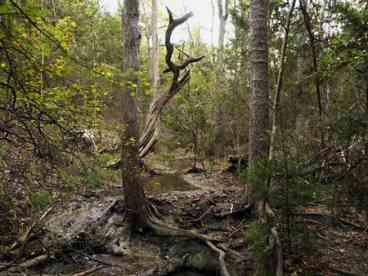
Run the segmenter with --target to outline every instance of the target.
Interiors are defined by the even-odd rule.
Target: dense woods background
[[[173,14],[169,20],[167,11],[156,1],[125,1],[117,13],[103,12],[98,0],[2,0],[0,7],[0,263],[25,257],[13,253],[14,243],[27,242],[35,222],[52,206],[92,191],[120,191],[130,203],[144,209],[145,201],[142,183],[148,176],[142,172],[159,163],[175,168],[177,159],[189,161],[187,169],[206,174],[225,174],[230,160],[235,178],[242,183],[247,203],[256,203],[256,217],[244,229],[252,255],[259,264],[254,272],[265,276],[269,258],[278,258],[267,251],[269,241],[277,229],[278,242],[282,244],[283,270],[287,275],[367,275],[367,267],[368,185],[368,5],[364,0],[269,0],[212,1],[214,12],[208,15],[219,19],[217,43],[203,42],[199,29],[191,29],[185,24],[176,30],[175,20],[191,17]],[[190,41],[172,43],[173,52],[168,61],[167,25],[174,26],[175,32],[189,32]],[[159,114],[155,114],[159,97],[176,90]],[[227,23],[234,26],[233,39],[224,39]],[[151,209],[134,224],[151,222]],[[148,155],[141,153],[153,136],[155,142]],[[132,2],[138,10],[137,18],[129,20]],[[129,25],[141,33],[130,40]],[[144,146],[138,142],[142,133],[147,134]],[[336,252],[324,250],[332,242]],[[138,46],[129,50],[135,37]],[[132,120],[136,120],[135,129],[129,128]],[[154,121],[155,128],[150,129],[149,120]],[[133,192],[144,196],[133,198]],[[272,218],[267,210],[272,209]]]

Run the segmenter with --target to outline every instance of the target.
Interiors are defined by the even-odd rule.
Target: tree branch
[[[189,19],[193,15],[192,11],[179,18],[175,19],[170,9],[166,7],[169,18],[169,23],[165,35],[165,40],[166,54],[165,58],[167,67],[164,71],[164,73],[171,73],[173,74],[170,86],[166,92],[161,93],[159,97],[153,99],[152,103],[151,103],[149,112],[146,117],[145,127],[139,141],[140,143],[139,152],[140,158],[144,158],[150,151],[157,141],[159,135],[157,125],[161,113],[163,109],[172,97],[173,97],[183,88],[190,78],[190,70],[187,70],[188,66],[199,61],[205,57],[196,57],[186,56],[186,59],[180,64],[176,64],[173,60],[173,56],[175,48],[171,40],[172,35],[175,29]]]

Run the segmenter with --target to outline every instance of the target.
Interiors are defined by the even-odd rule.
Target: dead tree
[[[169,15],[169,24],[166,31],[165,37],[166,57],[165,57],[167,68],[163,73],[171,73],[172,75],[171,83],[168,89],[157,97],[154,98],[152,103],[151,103],[149,112],[146,117],[145,126],[139,140],[139,157],[143,158],[147,155],[158,140],[158,124],[161,113],[163,109],[170,100],[172,98],[183,88],[190,78],[190,74],[189,65],[199,61],[203,58],[203,56],[195,58],[189,57],[180,64],[176,64],[173,60],[174,46],[171,41],[172,34],[175,28],[187,21],[193,14],[190,12],[179,18],[174,19],[172,12],[167,7],[167,11]]]

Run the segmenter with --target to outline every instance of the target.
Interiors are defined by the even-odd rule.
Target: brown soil
[[[237,176],[224,172],[224,166],[218,165],[201,174],[182,174],[192,167],[189,160],[176,160],[179,169],[172,169],[161,165],[151,166],[160,173],[179,176],[192,186],[185,189],[167,188],[161,186],[157,188],[147,187],[147,198],[158,210],[164,220],[183,229],[193,230],[218,239],[216,245],[227,250],[226,260],[233,276],[240,275],[251,275],[254,270],[254,260],[249,252],[249,243],[247,235],[247,228],[253,217],[247,211],[226,215],[241,207],[239,204],[246,193],[246,187]],[[28,275],[43,273],[43,275],[75,275],[96,268],[88,275],[138,275],[167,275],[182,276],[219,275],[216,253],[209,251],[209,259],[214,261],[207,261],[204,267],[199,267],[196,271],[191,267],[186,269],[183,260],[190,257],[197,251],[205,255],[208,248],[199,242],[177,237],[159,237],[147,231],[130,237],[130,252],[119,256],[105,252],[103,245],[100,249],[97,243],[81,238],[79,243],[75,238],[69,248],[64,248],[45,263],[22,271]],[[280,224],[281,234],[283,241],[287,275],[368,275],[368,228],[359,212],[352,209],[337,221],[323,203],[303,210],[293,215],[294,228],[297,232],[291,232],[289,241],[287,228]],[[89,204],[96,206],[105,206],[107,198],[113,198],[122,193],[121,188],[109,186],[105,189],[87,191],[70,202],[59,205],[53,212],[54,217],[73,206]],[[39,242],[42,231],[37,228],[35,239],[26,244],[24,254],[27,259],[35,254],[44,254],[46,249]],[[8,270],[0,273],[0,275],[22,275]],[[119,203],[112,209],[119,213]],[[152,182],[154,186],[161,181],[157,179]]]

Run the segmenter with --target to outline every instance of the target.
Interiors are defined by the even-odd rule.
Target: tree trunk
[[[141,35],[138,27],[139,17],[139,4],[138,0],[125,0],[122,16],[123,28],[123,70],[125,75],[123,87],[123,92],[121,96],[122,122],[123,129],[121,136],[122,145],[121,156],[121,163],[122,179],[127,210],[128,212],[128,219],[133,227],[140,227],[144,225],[145,221],[145,197],[143,187],[139,177],[140,169],[138,148],[139,130],[139,118],[136,99],[133,93],[136,93],[138,85],[138,77],[137,72],[139,69],[139,47]]]
[[[268,180],[269,128],[269,91],[268,68],[268,33],[267,29],[268,7],[268,0],[252,0],[250,8],[250,74],[251,89],[250,110],[249,147],[249,169],[248,186],[250,190],[251,202],[255,205],[257,213],[259,217],[259,222],[269,229],[270,243],[270,250],[264,249],[263,256],[257,260],[257,264],[256,275],[272,275],[283,276],[283,264],[281,243],[276,228],[272,226],[274,218],[274,214],[268,203],[268,192],[269,194]]]
[[[160,74],[159,70],[160,52],[159,44],[158,31],[158,1],[156,0],[152,0],[152,22],[151,20],[152,28],[152,81],[152,87],[154,95],[156,98],[159,94],[159,88]]]
[[[215,23],[214,25],[215,19],[215,5],[214,1],[216,0],[212,0],[210,1],[211,7],[211,31],[210,29],[211,33],[211,44],[213,47],[214,43],[214,27]]]
[[[268,0],[252,0],[250,10],[250,73],[251,95],[250,99],[249,144],[249,161],[250,169],[259,167],[255,165],[266,161],[268,157],[269,137],[268,133],[269,127],[269,91],[268,68],[268,53],[267,30],[267,18]],[[253,187],[252,191],[255,190],[259,187]],[[252,185],[259,183],[250,183]]]
[[[218,58],[217,62],[218,66],[218,72],[219,76],[223,76],[219,80],[218,87],[220,87],[220,91],[225,90],[224,77],[225,72],[224,61],[224,44],[225,38],[226,24],[229,12],[229,0],[225,0],[224,6],[222,0],[217,0],[217,3],[219,15],[219,28],[218,51]],[[217,109],[216,118],[216,122],[217,128],[215,140],[216,146],[216,153],[218,157],[223,156],[225,149],[225,125],[224,118],[225,112],[223,102],[220,96],[220,100]]]
[[[146,118],[145,126],[139,141],[139,156],[143,159],[150,151],[157,141],[158,136],[158,132],[156,131],[160,116],[163,109],[170,99],[175,96],[177,92],[179,92],[190,79],[190,70],[186,68],[191,64],[200,61],[203,57],[196,58],[188,57],[180,64],[177,64],[172,61],[174,50],[174,46],[171,42],[171,37],[174,29],[188,20],[192,15],[191,11],[180,18],[174,19],[171,12],[168,8],[169,18],[169,24],[166,31],[165,38],[165,44],[167,52],[165,57],[167,68],[163,73],[172,73],[172,78],[170,86],[166,92],[160,94],[154,98],[150,106],[150,110]]]
[[[151,101],[149,111],[146,118],[146,123],[149,122],[151,114],[154,113],[155,106],[155,102],[160,95],[159,85],[160,79],[159,65],[160,55],[159,49],[158,28],[158,4],[157,0],[152,0],[152,20],[151,18],[152,41],[151,64],[152,82],[153,100]],[[154,131],[153,137],[155,142],[159,136],[160,130],[160,117],[158,116],[155,124],[156,124]]]
[[[223,1],[221,0],[217,0],[218,7],[219,13],[219,32],[218,49],[219,47],[218,61],[220,66],[223,67],[224,55],[224,43],[225,39],[226,23],[228,18],[229,10],[229,0],[225,0],[225,4],[223,6]]]

